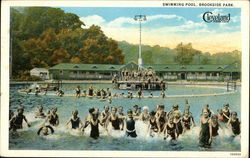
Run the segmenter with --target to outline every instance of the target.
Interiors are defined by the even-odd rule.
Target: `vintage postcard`
[[[18,156],[95,157],[248,157],[249,139],[249,76],[249,1],[66,1],[1,1],[1,126],[0,156]]]

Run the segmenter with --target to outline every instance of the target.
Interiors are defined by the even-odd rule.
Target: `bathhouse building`
[[[154,71],[156,75],[165,80],[200,80],[221,81],[240,80],[241,72],[241,65],[236,62],[231,64],[225,65],[179,65],[175,64],[157,65],[143,65],[143,69],[144,68]],[[130,62],[129,64],[123,65],[99,64],[85,64],[63,63],[54,66],[49,69],[50,79],[76,80],[110,80],[116,75],[120,75],[122,71],[126,70],[129,71],[138,70],[138,65],[134,62]]]
[[[49,70],[45,68],[34,68],[30,70],[30,75],[33,76],[37,76],[44,80],[49,79]]]

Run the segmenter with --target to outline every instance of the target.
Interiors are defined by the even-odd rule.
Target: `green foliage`
[[[142,56],[144,64],[149,64],[147,65],[154,64],[200,64],[230,64],[236,61],[240,63],[241,63],[241,52],[237,50],[230,52],[225,52],[221,53],[211,54],[209,52],[201,53],[201,51],[192,48],[192,44],[183,44],[181,43],[177,45],[177,47],[173,50],[166,47],[154,46],[143,45],[142,48]],[[137,62],[138,56],[138,45],[136,45],[130,44],[124,41],[120,42],[119,41],[119,46],[122,50],[125,55],[125,63],[129,63],[129,62],[133,61]]]
[[[190,43],[185,45],[181,43],[180,44],[179,43],[175,49],[177,53],[175,59],[175,61],[179,64],[190,64],[192,62],[195,55],[200,55],[201,53],[201,51],[197,50],[192,48],[192,44]]]
[[[11,8],[11,35],[12,53],[13,59],[12,63],[13,67],[13,75],[16,76],[23,75],[22,71],[30,70],[35,67],[49,67],[62,62],[84,63],[117,64],[124,64],[124,55],[119,47],[117,42],[107,37],[103,32],[100,27],[94,25],[86,29],[80,27],[85,24],[81,21],[80,21],[78,16],[70,13],[66,13],[62,10],[57,8],[43,7],[28,7],[23,9],[17,8]]]

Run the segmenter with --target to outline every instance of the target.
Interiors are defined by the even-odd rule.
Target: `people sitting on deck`
[[[62,97],[64,94],[63,90],[59,89],[58,90],[56,94],[58,96]]]
[[[86,90],[83,90],[83,92],[82,96],[85,97],[87,96]]]
[[[110,89],[108,87],[106,91],[107,92],[107,96],[110,97],[112,97],[112,94]]]
[[[19,106],[17,109],[17,115],[15,115],[9,120],[10,124],[10,126],[9,130],[17,131],[15,130],[20,129],[24,128],[23,127],[23,120],[26,122],[28,127],[30,127],[31,126],[29,122],[27,120],[25,115],[23,115],[24,111],[24,107],[23,106]]]
[[[140,86],[137,93],[139,98],[143,97],[143,95],[141,87]]]
[[[53,134],[54,133],[54,129],[49,125],[45,126],[43,126],[38,129],[37,134],[40,135],[42,133],[43,136],[47,136]]]
[[[72,110],[72,117],[66,122],[66,126],[68,126],[69,122],[71,124],[71,128],[74,129],[78,129],[82,128],[83,130],[83,124],[81,120],[77,115],[78,115],[78,110],[74,110],[73,112]],[[81,124],[81,128],[80,126]]]
[[[35,113],[35,118],[45,118],[46,116],[43,111],[43,106],[37,106],[38,111]]]
[[[81,95],[81,91],[80,86],[77,86],[76,90],[75,88],[76,93],[76,97],[79,98]]]
[[[161,92],[161,97],[164,98],[165,98],[165,91],[163,89]]]
[[[88,94],[89,96],[93,96],[94,94],[94,90],[92,86],[93,85],[91,85],[88,90]]]
[[[98,97],[101,97],[101,90],[99,88],[96,93],[97,98]]]
[[[35,95],[37,95],[41,92],[39,87],[38,85],[35,89]]]
[[[240,134],[241,132],[241,125],[240,127],[241,122],[240,121],[237,117],[237,113],[233,111],[231,114],[231,116],[229,120],[228,121],[227,126],[228,124],[229,128],[230,126],[233,134],[233,136],[236,136]]]

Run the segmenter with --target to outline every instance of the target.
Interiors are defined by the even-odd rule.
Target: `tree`
[[[175,50],[177,54],[176,53],[175,61],[179,64],[190,64],[192,62],[194,55],[202,54],[201,53],[201,51],[197,50],[192,48],[192,44],[190,43],[189,43],[185,45],[181,43],[179,44],[178,44],[176,48],[173,50]]]

